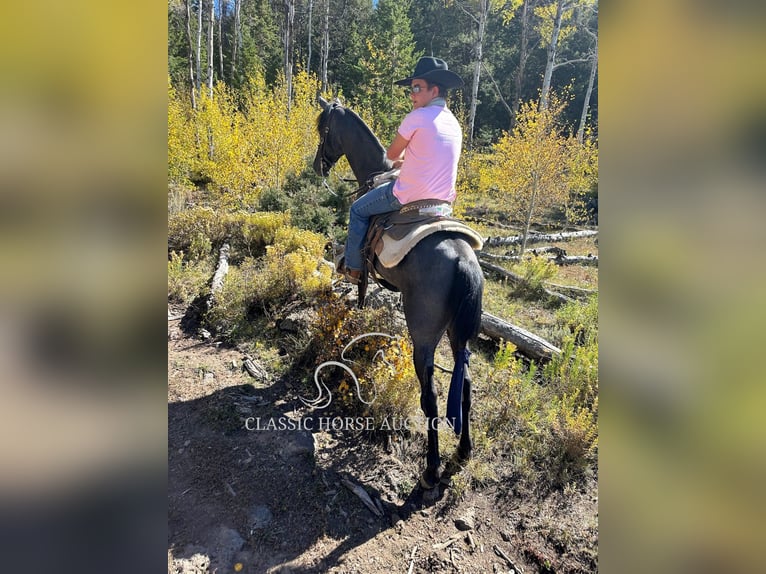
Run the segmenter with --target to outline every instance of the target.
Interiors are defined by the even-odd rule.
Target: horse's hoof
[[[472,454],[471,450],[465,451],[458,447],[453,458],[455,458],[459,464],[463,464],[467,462],[472,458]]]
[[[457,474],[464,468],[465,468],[466,464],[470,459],[470,454],[466,455],[468,456],[461,455],[458,449],[450,459],[447,463],[444,474],[450,476]]]
[[[423,502],[428,505],[435,503],[439,499],[440,495],[440,490],[437,486],[432,489],[424,491],[423,496]]]

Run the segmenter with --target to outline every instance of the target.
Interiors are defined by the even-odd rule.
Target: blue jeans
[[[371,216],[393,211],[397,211],[403,206],[393,194],[393,181],[373,189],[362,196],[353,203],[350,208],[349,229],[345,251],[345,265],[347,269],[360,271],[363,265],[362,252],[365,236],[367,232]]]

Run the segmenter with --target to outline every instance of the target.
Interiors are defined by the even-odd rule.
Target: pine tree
[[[393,83],[397,80],[409,76],[413,70],[419,55],[415,53],[415,47],[408,14],[409,0],[379,0],[372,23],[371,31],[366,41],[366,48],[360,62],[363,75],[360,87],[360,103],[372,110],[379,136],[385,145],[393,139],[397,127],[411,107],[405,92]]]

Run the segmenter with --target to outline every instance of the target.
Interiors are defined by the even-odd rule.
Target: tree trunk
[[[237,77],[238,53],[241,37],[241,27],[240,16],[241,0],[235,0],[233,37],[231,74],[232,82],[234,82]]]
[[[583,108],[577,133],[577,140],[579,143],[583,143],[585,125],[589,108],[589,104],[595,80],[598,62],[597,49],[596,46],[596,51],[593,55],[589,81],[584,101]]]
[[[295,7],[295,0],[284,0],[285,12],[285,20],[283,40],[284,48],[284,53],[283,64],[286,87],[287,95],[287,104],[288,114],[291,108],[292,86],[292,72],[293,68],[292,57],[292,51],[294,27]]]
[[[469,127],[468,148],[471,149],[474,135],[476,110],[478,102],[478,94],[483,54],[483,43],[488,15],[490,7],[489,0],[480,0],[478,18],[475,18],[477,25],[477,33],[474,51],[474,68],[470,108],[469,119]]]
[[[311,69],[312,47],[312,20],[313,4],[313,0],[308,0],[308,18],[307,27],[308,25],[307,33],[308,37],[307,48],[307,57],[306,70],[309,75]]]
[[[527,239],[527,244],[533,243],[552,242],[557,242],[596,236],[599,232],[595,230],[582,230],[584,231],[567,232],[548,234],[538,234],[534,233],[529,235]],[[520,244],[523,238],[522,234],[508,237],[490,237],[483,243],[487,246],[512,245]]]
[[[559,37],[563,18],[565,0],[557,0],[556,7],[556,12],[551,39],[548,47],[547,56],[547,60],[541,92],[540,109],[543,110],[548,108],[548,101],[552,78],[553,69],[554,69]]]
[[[194,47],[191,26],[191,19],[192,15],[191,6],[191,0],[186,0],[186,15],[187,35],[189,46],[189,62],[191,101],[192,109],[196,111],[196,96],[195,83],[194,64],[195,60]]]
[[[223,5],[221,5],[220,10],[218,21],[219,57],[219,80],[223,80],[224,78],[223,46],[222,21],[223,21]]]
[[[521,248],[519,256],[523,258],[526,249],[529,233],[530,226],[534,208],[538,185],[538,175],[534,171],[533,176],[532,191],[530,199],[530,202],[522,235]]]
[[[511,103],[511,120],[510,129],[512,130],[515,125],[517,115],[519,111],[523,81],[527,63],[530,54],[529,41],[529,33],[531,26],[531,19],[534,7],[537,3],[537,0],[524,0],[522,8],[521,28],[521,32],[519,54],[519,65],[514,78],[514,92]]]
[[[329,48],[329,15],[330,11],[329,0],[325,0],[324,9],[325,9],[324,14],[322,32],[321,63],[321,90],[323,93],[327,91],[328,85],[328,70]]]
[[[203,16],[202,18],[203,9],[201,0],[198,6],[198,21],[197,40],[196,63],[196,90],[199,95],[201,88],[201,56],[202,34]]]
[[[544,361],[549,360],[555,355],[561,354],[561,350],[547,341],[534,334],[483,311],[481,318],[481,333],[493,339],[502,339],[513,343],[521,353],[530,358]]]
[[[207,76],[208,84],[209,96],[212,100],[213,94],[214,59],[214,32],[215,16],[214,11],[215,1],[210,0],[210,10],[208,30],[208,78]]]

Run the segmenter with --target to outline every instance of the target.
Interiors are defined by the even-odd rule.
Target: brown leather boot
[[[357,270],[351,270],[344,268],[343,273],[346,280],[355,285],[357,285],[360,283],[361,271]]]

